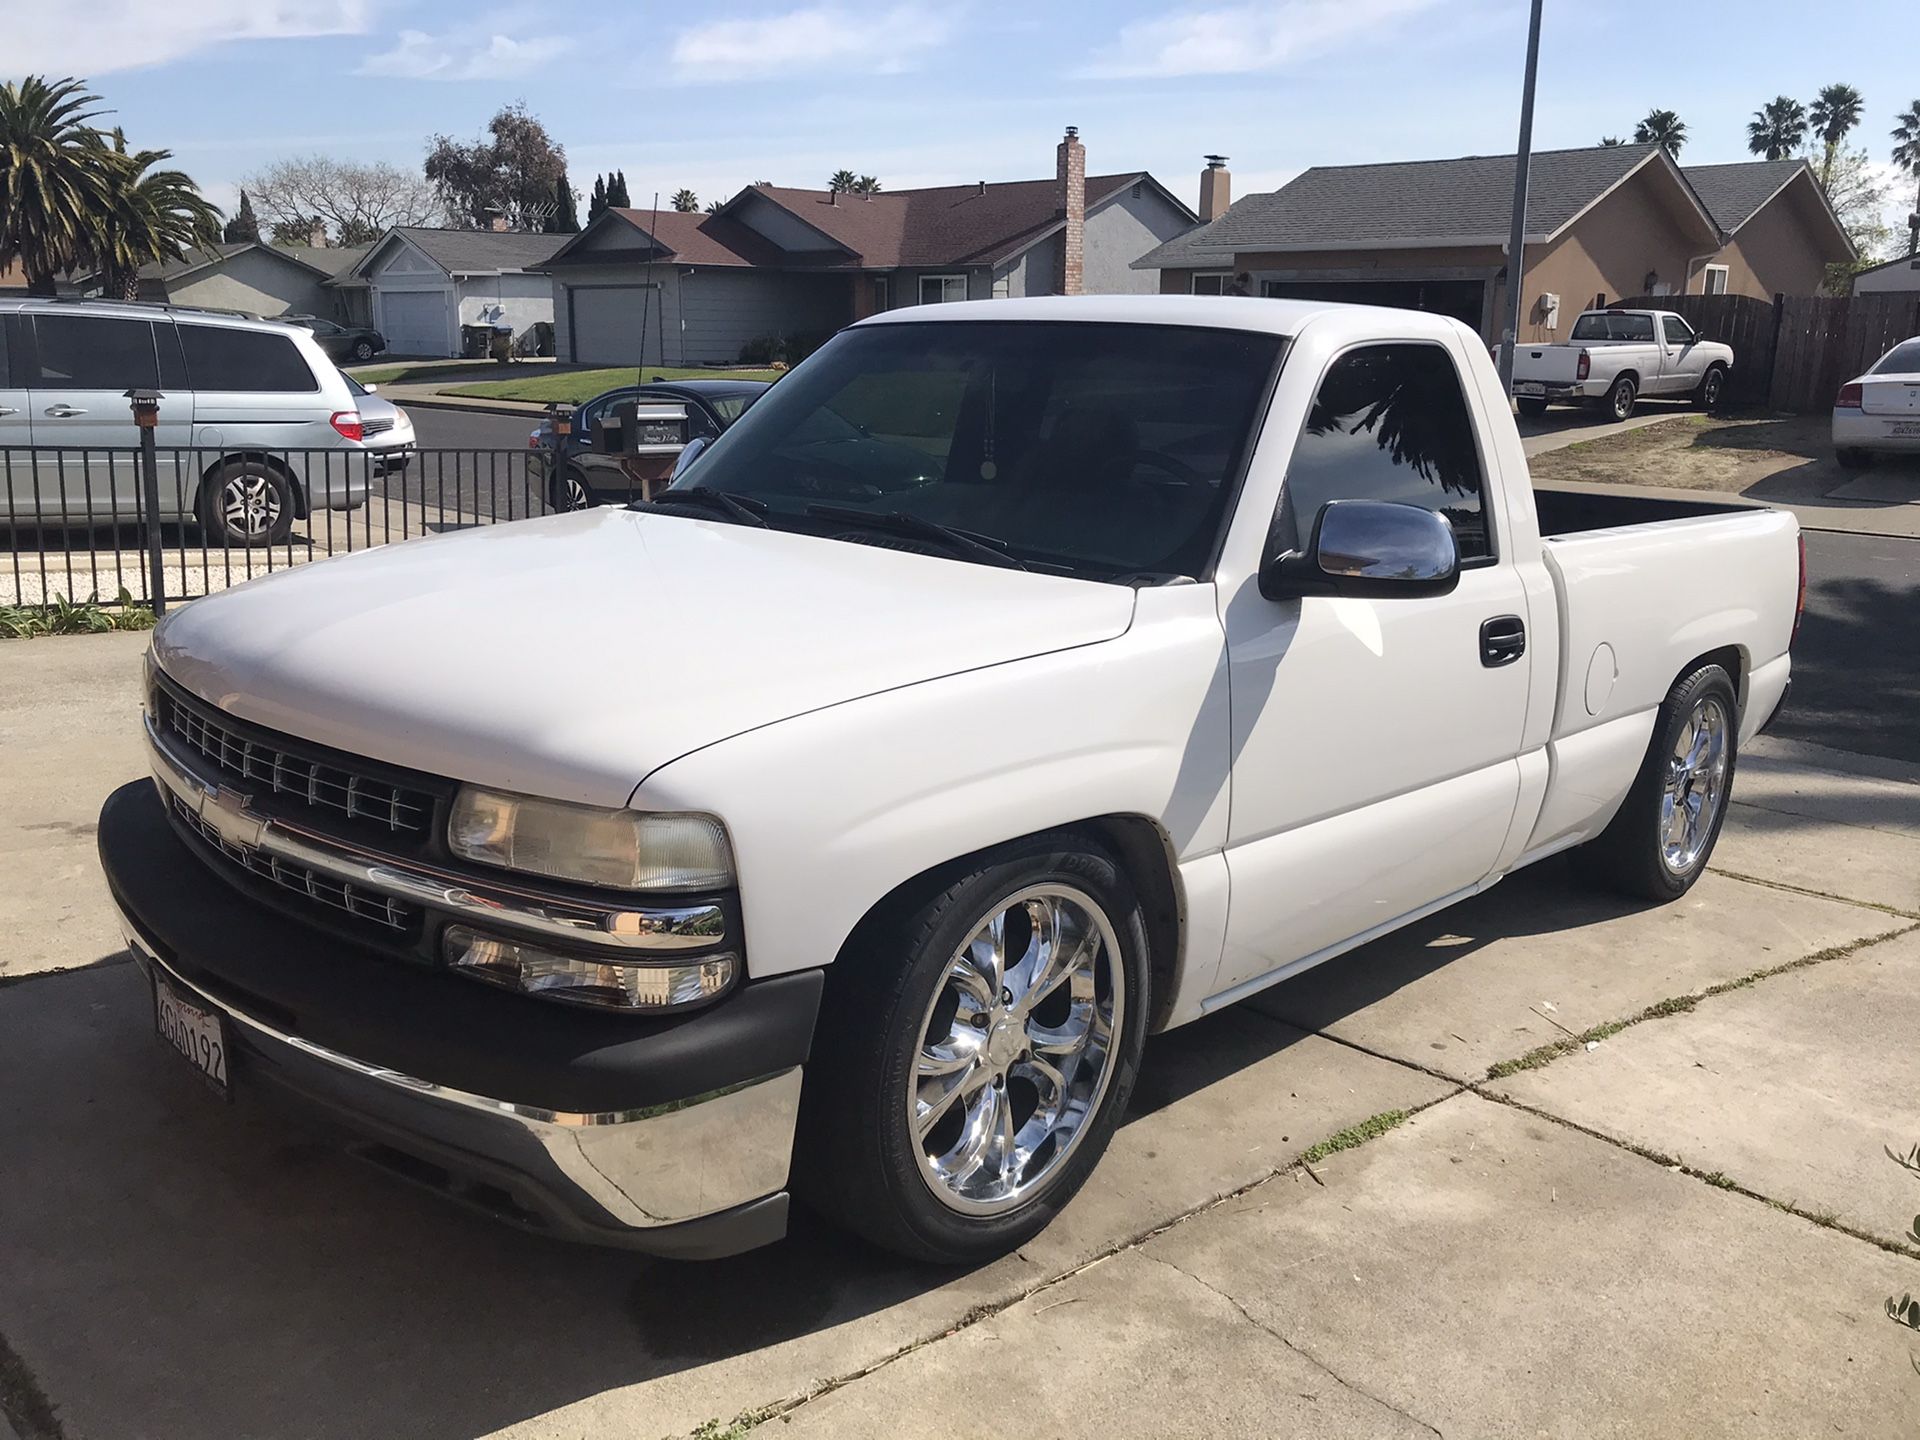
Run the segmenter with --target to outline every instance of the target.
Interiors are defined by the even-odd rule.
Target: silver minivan
[[[346,510],[365,504],[371,470],[355,398],[346,380],[305,328],[219,312],[139,303],[28,298],[0,300],[0,524],[124,525],[142,516],[139,439],[126,391],[143,388],[159,390],[157,441],[161,519],[198,521],[212,545],[263,545],[285,538],[294,522],[320,509]]]

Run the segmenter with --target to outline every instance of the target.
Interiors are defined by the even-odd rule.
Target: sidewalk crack
[[[1442,1440],[1444,1436],[1437,1427],[1402,1408],[1384,1397],[1349,1380],[1313,1353],[1274,1327],[1255,1316],[1240,1300],[1184,1268],[1142,1248],[1140,1253],[1202,1287],[1230,1305],[1250,1324],[1273,1338],[1327,1376],[1342,1388],[1416,1424]]]

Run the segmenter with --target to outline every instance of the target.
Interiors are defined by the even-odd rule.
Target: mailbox
[[[613,406],[596,419],[592,440],[595,453],[626,456],[673,455],[684,447],[689,437],[689,422],[685,404],[669,402],[628,402]]]

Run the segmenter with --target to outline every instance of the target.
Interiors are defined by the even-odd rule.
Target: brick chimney
[[[312,247],[321,248],[327,247],[328,240],[325,222],[321,219],[316,217],[311,220],[308,229],[307,243]]]
[[[1060,259],[1056,281],[1056,292],[1065,295],[1082,294],[1084,243],[1086,157],[1076,126],[1068,126],[1057,150],[1058,207],[1065,220],[1060,249]]]
[[[1204,224],[1217,219],[1231,207],[1231,176],[1226,167],[1228,156],[1212,154],[1205,157],[1207,164],[1200,178],[1199,201],[1199,219]]]

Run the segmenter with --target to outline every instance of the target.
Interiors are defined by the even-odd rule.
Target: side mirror
[[[680,452],[670,473],[670,480],[677,480],[708,446],[710,441],[706,436],[692,438]]]
[[[1449,593],[1459,581],[1459,556],[1452,528],[1444,516],[1420,506],[1367,500],[1344,500],[1325,503],[1317,516],[1306,551],[1287,550],[1272,555],[1262,567],[1259,579],[1262,594],[1273,601],[1313,594],[1382,598],[1435,596]]]
[[[379,387],[377,383],[363,383],[362,387],[367,393],[371,394],[378,393]]]

